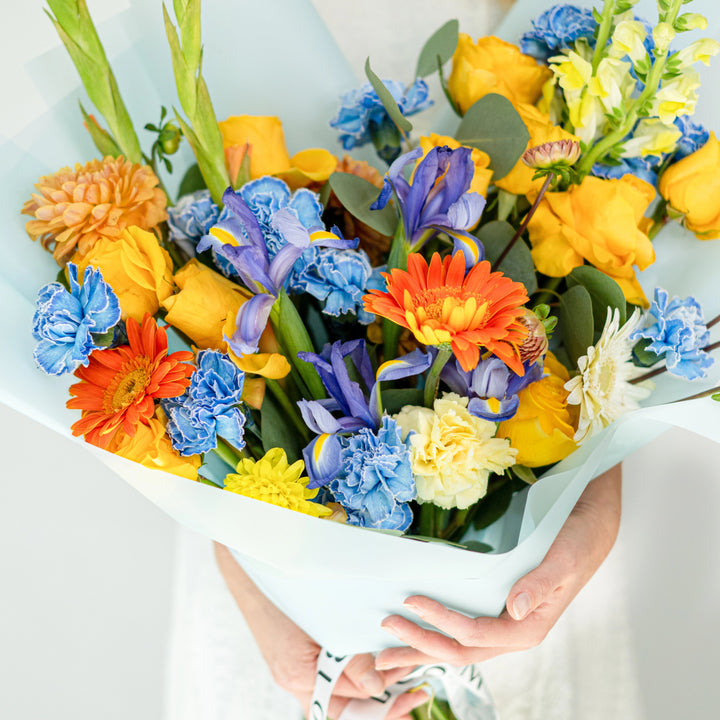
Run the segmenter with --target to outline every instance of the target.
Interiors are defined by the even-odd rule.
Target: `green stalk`
[[[420,506],[420,512],[419,527],[418,529],[419,535],[427,537],[435,537],[435,506],[431,503],[425,503]]]
[[[176,116],[181,129],[193,150],[200,170],[215,203],[222,206],[222,195],[230,183],[226,168],[223,142],[208,90],[201,71],[202,59],[200,16],[200,0],[172,0],[178,27],[174,27],[164,4],[163,11],[166,34],[170,48],[179,101],[188,118],[188,123],[176,112]]]
[[[300,434],[306,445],[310,440],[309,430],[302,420],[298,412],[297,406],[292,403],[287,394],[277,380],[266,378],[265,381],[267,388],[272,394]]]
[[[667,51],[662,57],[656,57],[649,74],[643,91],[635,101],[627,114],[623,123],[618,128],[592,147],[590,151],[581,159],[577,167],[578,173],[581,178],[588,174],[596,161],[600,160],[619,142],[623,139],[634,126],[639,118],[639,111],[656,93],[659,87],[667,60]],[[681,7],[683,0],[673,0],[673,4],[665,17],[666,22],[673,24]]]
[[[406,270],[407,266],[407,259],[409,252],[409,248],[405,236],[404,225],[401,218],[395,232],[388,257],[387,268],[387,272],[396,269]],[[384,361],[395,359],[397,355],[399,341],[402,331],[402,327],[385,317],[382,322],[383,332],[383,357]]]
[[[610,34],[612,27],[612,23],[615,12],[615,0],[604,0],[602,14],[598,32],[598,36],[592,62],[592,73],[594,75],[604,54],[605,50]]]
[[[67,50],[77,70],[88,96],[106,122],[110,130],[111,140],[115,143],[126,159],[134,163],[142,163],[142,154],[139,142],[128,113],[120,94],[117,83],[89,12],[85,0],[47,0],[51,12],[46,12]]]
[[[424,403],[426,407],[432,408],[436,397],[439,383],[440,374],[445,365],[452,355],[452,350],[449,344],[442,344],[437,346],[437,354],[433,363],[427,374],[424,395]]]
[[[234,470],[236,469],[239,462],[244,456],[244,453],[235,449],[222,439],[218,437],[217,447],[212,451],[222,460]]]

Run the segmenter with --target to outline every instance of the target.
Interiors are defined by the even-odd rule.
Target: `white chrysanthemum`
[[[638,401],[647,397],[650,393],[649,387],[628,382],[638,375],[638,369],[631,363],[631,352],[635,342],[629,338],[642,322],[642,313],[638,308],[621,328],[619,321],[619,311],[608,308],[606,323],[598,343],[588,348],[587,354],[578,359],[579,374],[564,385],[569,392],[567,403],[581,406],[578,429],[573,438],[579,444],[624,414],[639,407]]]
[[[413,472],[415,477],[418,501],[432,503],[446,509],[453,508],[465,509],[486,495],[490,472],[501,473],[515,462],[516,451],[505,438],[495,438],[497,424],[470,414],[467,410],[468,398],[452,393],[446,393],[436,400],[433,409],[416,406],[406,406],[394,418],[401,429],[403,441],[410,433],[410,449]]]

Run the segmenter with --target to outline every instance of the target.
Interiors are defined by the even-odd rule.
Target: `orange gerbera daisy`
[[[364,298],[366,311],[385,317],[402,326],[410,329],[418,340],[425,345],[449,344],[463,369],[469,371],[476,367],[480,358],[480,347],[484,347],[498,357],[520,376],[525,372],[518,352],[528,332],[520,320],[524,314],[523,305],[529,300],[524,286],[506,277],[500,272],[491,272],[491,264],[486,261],[478,262],[465,276],[465,258],[462,252],[442,259],[438,253],[433,254],[429,267],[422,254],[413,253],[408,256],[407,272],[397,269],[383,274],[387,282],[387,292],[372,290]]]
[[[138,422],[148,424],[155,411],[155,399],[175,397],[181,394],[189,384],[195,366],[186,363],[194,357],[190,351],[180,351],[167,355],[168,343],[165,329],[157,326],[151,315],[146,314],[141,325],[129,317],[126,325],[129,345],[92,352],[88,367],[80,367],[74,374],[82,381],[70,387],[71,398],[67,403],[67,408],[83,410],[82,418],[72,425],[73,435],[85,435],[86,441],[103,448],[108,446],[116,431],[121,426],[127,435],[134,436]]]

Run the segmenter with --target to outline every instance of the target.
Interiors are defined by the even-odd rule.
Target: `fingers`
[[[397,698],[387,716],[387,720],[402,720],[409,717],[410,712],[424,704],[429,700],[429,694],[424,690],[417,690],[405,693]]]
[[[334,693],[346,697],[358,697],[358,695],[349,695],[345,692],[347,683],[341,683],[343,677],[363,692],[364,697],[368,695],[372,696],[380,694],[386,686],[384,679],[375,668],[374,658],[371,654],[356,655],[347,666],[336,687]]]
[[[388,672],[400,672],[404,675],[412,668],[419,665],[432,664],[436,663],[438,659],[427,655],[411,647],[396,647],[383,650],[377,655],[376,662],[376,668],[380,670],[388,670]],[[397,670],[389,670],[393,668],[397,668]]]

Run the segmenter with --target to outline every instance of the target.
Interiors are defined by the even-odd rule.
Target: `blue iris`
[[[56,281],[40,288],[37,297],[32,329],[33,336],[38,342],[33,354],[40,368],[49,375],[60,375],[67,372],[73,372],[81,365],[88,366],[90,353],[98,346],[98,336],[106,333],[119,322],[121,313],[118,300],[111,286],[105,282],[99,269],[89,266],[85,269],[81,286],[78,280],[78,267],[70,262],[67,267],[70,291]]]

